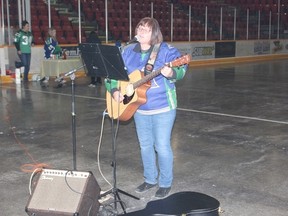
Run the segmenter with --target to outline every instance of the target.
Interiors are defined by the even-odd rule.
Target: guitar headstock
[[[180,66],[186,64],[188,64],[192,59],[191,55],[187,54],[183,56],[178,58],[175,60],[169,63],[170,68],[171,67],[175,67]]]

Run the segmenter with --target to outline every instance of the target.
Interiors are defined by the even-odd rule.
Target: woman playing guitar
[[[169,193],[171,189],[173,178],[173,154],[170,141],[173,126],[175,121],[177,104],[175,82],[183,78],[186,72],[187,66],[182,64],[187,64],[190,60],[182,60],[177,64],[172,63],[182,56],[179,51],[174,47],[164,42],[162,34],[157,20],[153,18],[147,17],[140,20],[136,27],[135,33],[138,43],[133,43],[125,47],[122,51],[122,55],[130,80],[123,87],[117,80],[111,80],[105,83],[108,93],[112,98],[113,103],[119,105],[110,116],[116,119],[115,114],[119,116],[119,111],[122,105],[132,116],[134,113],[134,119],[141,150],[141,154],[144,170],[144,182],[136,188],[136,192],[141,193],[145,192],[152,188],[159,186],[154,197],[161,198],[166,197]],[[129,103],[136,104],[136,111],[129,107]],[[130,116],[123,119],[121,120],[128,120]],[[132,84],[131,81],[137,81]],[[136,98],[137,101],[132,101]],[[109,108],[107,104],[108,112]]]

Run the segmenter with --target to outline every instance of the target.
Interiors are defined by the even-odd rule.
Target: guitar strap
[[[147,63],[146,64],[144,70],[144,74],[145,76],[153,71],[154,67],[154,64],[157,57],[158,53],[160,49],[161,43],[157,43],[159,44],[155,44],[152,49]]]

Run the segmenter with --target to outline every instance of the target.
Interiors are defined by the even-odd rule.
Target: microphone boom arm
[[[73,74],[80,69],[85,67],[87,65],[83,64],[85,65],[82,65],[79,67],[68,72],[63,75],[65,76],[69,76]]]

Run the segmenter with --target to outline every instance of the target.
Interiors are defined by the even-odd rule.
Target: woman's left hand
[[[171,67],[165,66],[161,69],[161,74],[166,77],[169,78],[173,76],[173,71]]]

